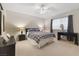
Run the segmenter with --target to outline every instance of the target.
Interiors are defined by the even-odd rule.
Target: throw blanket
[[[40,40],[52,37],[55,37],[55,34],[46,32],[29,32],[28,35],[28,37],[34,40],[38,43],[40,42]]]

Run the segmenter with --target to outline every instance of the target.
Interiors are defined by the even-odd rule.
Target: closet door
[[[5,32],[5,15],[3,15],[3,32]]]
[[[2,20],[2,12],[0,10],[0,36],[2,33],[2,22],[1,24]]]

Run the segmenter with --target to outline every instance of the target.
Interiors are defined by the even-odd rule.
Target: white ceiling
[[[54,17],[57,15],[68,12],[75,10],[79,8],[79,4],[77,3],[2,3],[3,6],[5,10],[16,12],[24,14],[32,15],[33,16],[42,18],[47,19]],[[45,7],[48,7],[47,12],[43,14],[38,13],[41,11],[37,9],[36,8],[41,5],[44,4]]]

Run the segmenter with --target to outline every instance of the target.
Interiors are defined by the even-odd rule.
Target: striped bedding
[[[28,35],[28,37],[34,40],[38,43],[43,39],[50,38],[50,37],[54,37],[56,36],[52,33],[44,32],[29,32]]]

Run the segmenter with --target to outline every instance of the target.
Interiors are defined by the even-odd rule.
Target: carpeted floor
[[[32,45],[28,40],[23,40],[25,41],[18,41],[16,44],[16,56],[75,56],[73,55],[78,56],[79,54],[79,46],[74,45],[74,43],[66,41],[61,40],[59,41],[56,40],[52,43],[47,45],[40,49]]]

